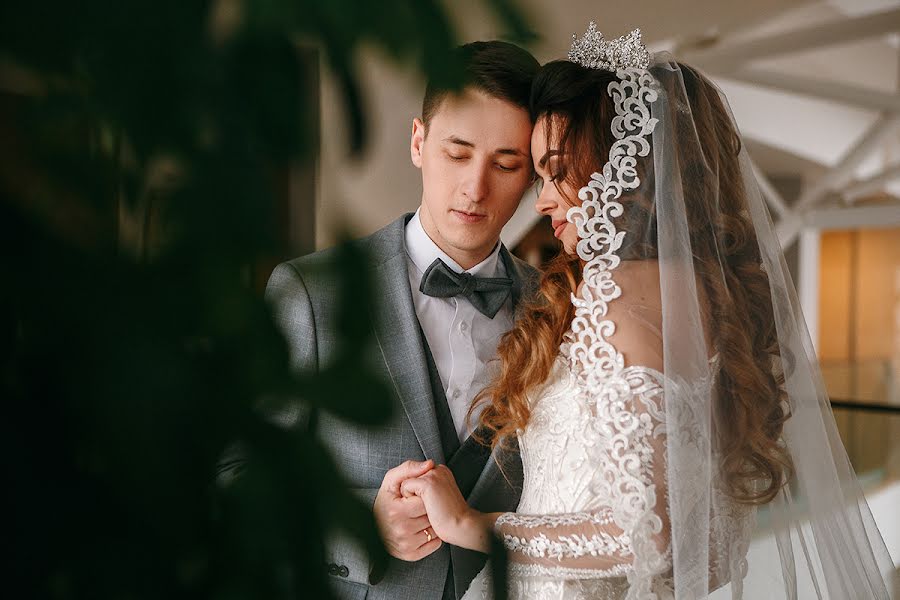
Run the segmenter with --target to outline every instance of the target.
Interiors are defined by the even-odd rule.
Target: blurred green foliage
[[[48,1],[0,3],[0,337],[0,388],[5,412],[0,427],[6,491],[6,543],[13,553],[5,588],[20,598],[327,598],[322,540],[327,529],[339,526],[362,538],[373,552],[383,552],[369,511],[346,490],[330,458],[309,434],[270,423],[257,408],[264,399],[271,409],[289,401],[314,402],[364,423],[379,423],[389,412],[388,392],[360,367],[355,352],[369,332],[350,303],[365,301],[365,260],[346,249],[340,273],[355,288],[344,309],[345,351],[331,372],[305,380],[290,371],[286,346],[259,292],[260,266],[286,257],[275,232],[279,225],[272,171],[314,159],[318,143],[305,62],[298,58],[298,45],[317,48],[340,85],[354,153],[364,151],[368,120],[355,64],[361,44],[382,48],[395,60],[452,83],[459,81],[459,66],[446,63],[445,50],[458,42],[440,2],[432,0],[209,0]],[[230,442],[243,439],[248,462],[242,477],[224,493],[214,484],[216,465]],[[519,12],[507,0],[485,0],[514,40],[528,37]]]

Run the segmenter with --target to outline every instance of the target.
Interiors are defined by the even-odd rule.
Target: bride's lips
[[[486,218],[486,215],[457,210],[451,210],[452,213],[459,219],[465,223],[471,224],[480,222]]]
[[[559,239],[561,235],[567,224],[567,221],[557,221],[553,220],[552,224],[554,231],[554,236]]]

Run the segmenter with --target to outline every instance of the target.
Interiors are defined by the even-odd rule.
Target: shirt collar
[[[457,273],[465,271],[460,265],[439,248],[437,244],[430,238],[422,226],[418,209],[405,227],[406,252],[421,274],[439,257],[451,270]],[[482,277],[493,277],[502,275],[499,257],[501,244],[499,240],[491,253],[482,261],[468,270],[468,273]]]

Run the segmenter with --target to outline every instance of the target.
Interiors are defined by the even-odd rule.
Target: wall
[[[900,351],[898,316],[900,309],[900,229],[823,232],[821,238],[818,347],[828,390],[832,398],[883,403],[897,402],[897,368]],[[835,410],[835,416],[844,443],[855,469],[861,474],[876,469],[884,469],[887,477],[900,479],[900,416],[855,411]]]

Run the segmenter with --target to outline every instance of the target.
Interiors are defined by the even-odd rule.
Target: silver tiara
[[[597,30],[595,22],[591,21],[584,36],[580,39],[573,34],[573,41],[568,54],[568,60],[588,68],[609,70],[614,72],[621,68],[633,68],[646,69],[650,63],[650,54],[642,42],[640,29],[635,29],[629,34],[607,42],[602,33]]]

